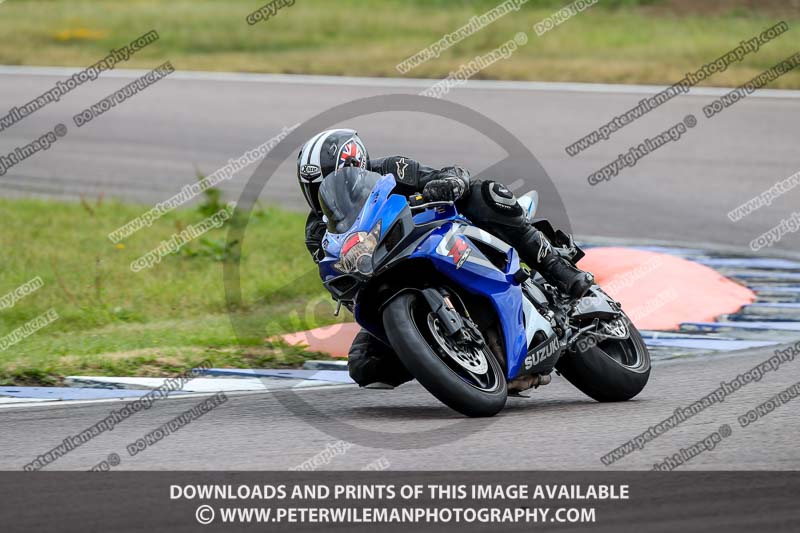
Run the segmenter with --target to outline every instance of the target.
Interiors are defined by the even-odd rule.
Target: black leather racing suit
[[[450,191],[459,211],[478,227],[500,238],[514,247],[523,261],[546,276],[548,271],[566,268],[562,259],[553,251],[547,238],[526,221],[521,207],[512,193],[503,185],[495,181],[472,179],[467,171],[457,166],[434,169],[404,156],[391,156],[370,161],[369,170],[382,174],[393,174],[397,182],[394,192],[407,196],[419,193],[439,199],[438,193],[444,188]],[[412,378],[390,347],[362,329],[354,340],[349,353],[348,366],[351,377],[361,386],[379,382],[396,386]],[[320,246],[326,229],[321,214],[311,211],[306,224],[306,246],[316,262],[325,256]]]

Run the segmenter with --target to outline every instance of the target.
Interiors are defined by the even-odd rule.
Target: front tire
[[[488,347],[484,345],[485,358],[488,365],[485,377],[473,382],[469,373],[444,355],[435,331],[431,324],[431,311],[424,299],[413,293],[405,293],[398,296],[383,310],[383,323],[387,336],[393,348],[404,365],[426,390],[450,408],[469,417],[486,417],[494,415],[504,408],[507,398],[507,384],[502,368]]]
[[[648,382],[651,369],[649,352],[639,332],[626,317],[626,323],[630,336],[625,340],[608,339],[583,351],[571,351],[562,356],[556,365],[556,370],[573,385],[588,396],[600,402],[615,402],[628,400],[639,394]]]

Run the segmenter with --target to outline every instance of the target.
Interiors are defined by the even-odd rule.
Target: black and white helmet
[[[304,144],[298,156],[297,165],[297,177],[304,195],[309,205],[315,212],[320,213],[321,209],[318,197],[319,188],[323,178],[341,168],[349,166],[354,166],[369,169],[369,158],[368,153],[362,141],[355,130],[349,129],[334,129],[321,132],[310,139]]]

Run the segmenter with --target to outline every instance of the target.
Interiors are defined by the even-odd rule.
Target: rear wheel
[[[611,402],[628,400],[640,393],[648,382],[651,368],[649,352],[640,334],[627,317],[623,323],[629,333],[627,339],[605,339],[581,351],[570,351],[563,356],[556,365],[558,372],[583,393],[600,402]]]
[[[500,364],[487,345],[466,347],[455,342],[443,331],[438,317],[433,313],[425,300],[413,292],[398,295],[383,311],[384,327],[392,347],[409,372],[433,395],[447,406],[467,416],[474,417],[493,416],[504,407],[507,397],[506,380]]]

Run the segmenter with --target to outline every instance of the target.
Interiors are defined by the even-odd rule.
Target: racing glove
[[[318,214],[313,212],[309,214],[306,224],[305,233],[306,233],[305,242],[306,246],[314,261],[317,263],[324,258],[325,254],[321,244],[326,230],[326,225]]]
[[[466,191],[466,185],[463,179],[455,177],[449,177],[441,179],[436,179],[429,182],[425,185],[422,194],[426,202],[443,201],[455,201],[461,198]]]

